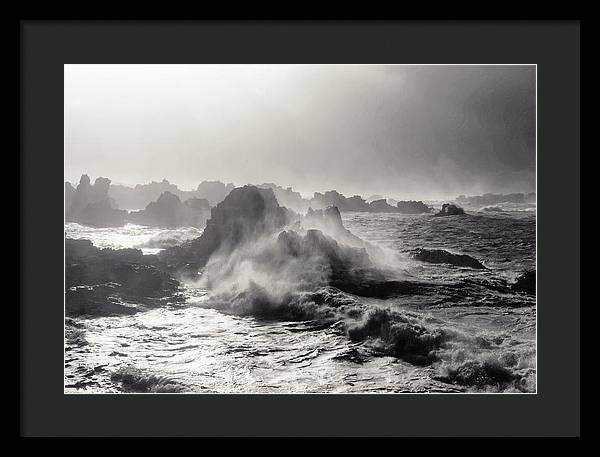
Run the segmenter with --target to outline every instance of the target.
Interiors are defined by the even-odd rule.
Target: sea
[[[209,292],[194,285],[184,285],[185,302],[148,310],[133,315],[105,317],[65,317],[64,391],[69,394],[86,393],[176,393],[329,394],[402,393],[444,394],[477,393],[536,393],[536,296],[497,289],[494,285],[514,282],[519,275],[536,267],[536,212],[530,206],[516,211],[513,204],[510,211],[469,211],[463,216],[406,215],[394,213],[342,213],[343,225],[357,236],[392,253],[400,259],[404,277],[434,284],[440,293],[382,299],[352,297],[371,309],[383,309],[399,313],[427,328],[439,330],[453,337],[437,348],[433,364],[419,364],[370,350],[364,342],[353,341],[335,327],[320,327],[297,321],[265,320],[251,316],[228,313],[211,305]],[[176,244],[200,235],[202,231],[192,228],[168,230],[129,224],[118,228],[93,228],[69,222],[64,229],[67,238],[88,239],[99,248],[141,248],[146,255],[161,251],[151,241],[162,238]],[[472,269],[443,264],[432,264],[411,260],[411,252],[418,248],[439,249],[471,256],[483,263],[487,269]]]

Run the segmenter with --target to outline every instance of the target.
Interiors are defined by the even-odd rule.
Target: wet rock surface
[[[512,290],[518,292],[523,292],[532,295],[536,295],[536,270],[532,270],[526,272],[518,277],[516,281],[512,286]]]
[[[179,282],[164,271],[157,267],[159,263],[155,256],[144,256],[138,249],[126,249],[116,250],[95,248],[90,241],[65,239],[65,256],[66,280],[65,289],[66,311],[68,315],[91,315],[134,314],[139,306],[151,307],[166,304],[168,299],[176,300],[175,296],[179,289]]]
[[[461,267],[465,267],[477,269],[484,269],[486,268],[480,261],[466,254],[456,254],[440,249],[418,249],[413,254],[413,258],[420,261],[437,264],[448,264]]]

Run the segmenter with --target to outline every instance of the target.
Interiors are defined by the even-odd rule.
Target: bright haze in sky
[[[77,183],[81,174],[109,177],[114,182],[133,185],[165,178],[188,191],[205,179],[240,184],[273,182],[311,196],[313,192],[335,189],[346,195],[382,195],[398,199],[430,199],[454,197],[460,194],[524,192],[535,191],[535,148],[536,104],[535,66],[279,65],[65,65],[65,180]]]

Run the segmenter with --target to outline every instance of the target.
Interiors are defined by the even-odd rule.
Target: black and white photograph
[[[64,394],[537,394],[537,65],[527,64],[64,64]]]

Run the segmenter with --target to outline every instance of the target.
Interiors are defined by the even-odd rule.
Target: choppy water
[[[314,329],[309,323],[262,321],[252,317],[231,316],[205,306],[206,290],[186,288],[186,304],[138,313],[132,316],[66,319],[65,391],[69,393],[112,392],[208,392],[267,393],[435,392],[494,391],[497,387],[456,385],[440,381],[439,375],[468,361],[494,360],[519,375],[519,388],[509,387],[508,391],[535,391],[535,338],[536,309],[534,297],[496,292],[489,285],[501,278],[511,280],[524,271],[535,268],[535,212],[471,214],[466,216],[437,218],[426,215],[343,213],[344,225],[356,235],[403,255],[416,248],[439,248],[470,255],[482,261],[488,270],[476,270],[404,260],[407,276],[439,284],[440,294],[384,300],[359,298],[362,303],[405,313],[437,328],[449,329],[459,337],[439,351],[439,362],[425,367],[414,365],[392,357],[371,356],[360,344],[353,343],[334,327]],[[99,247],[138,247],[160,234],[162,230],[137,226],[114,229],[95,229],[67,223],[65,230],[68,237],[90,239]],[[459,293],[442,292],[451,284],[462,284]],[[367,355],[358,362],[347,355],[357,351]],[[192,236],[185,228],[182,237]]]

